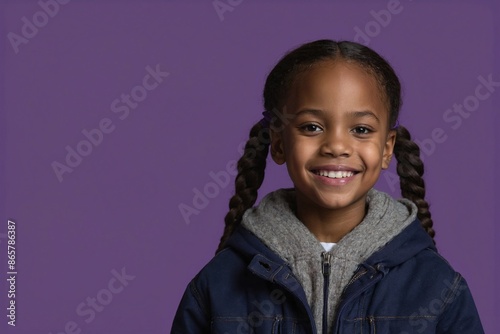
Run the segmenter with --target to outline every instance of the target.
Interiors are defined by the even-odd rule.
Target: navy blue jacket
[[[396,333],[400,334],[419,333],[437,333],[478,334],[484,333],[472,296],[465,281],[436,251],[431,239],[416,220],[391,241],[360,265],[342,294],[337,310],[333,333]],[[239,227],[227,242],[227,247],[215,256],[188,285],[174,319],[171,333],[180,334],[209,333],[231,334],[235,333],[319,333],[322,329],[317,329],[303,289],[286,263],[246,229]]]

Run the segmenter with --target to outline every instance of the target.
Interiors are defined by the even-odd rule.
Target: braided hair
[[[217,252],[223,248],[226,241],[240,223],[244,212],[255,204],[258,194],[258,190],[264,180],[266,161],[269,150],[269,127],[276,121],[280,122],[279,111],[284,107],[284,103],[290,88],[298,74],[325,60],[341,60],[357,64],[375,77],[389,110],[389,128],[396,128],[396,139],[394,149],[394,154],[397,160],[397,172],[400,178],[400,186],[402,196],[414,202],[418,209],[417,216],[426,232],[433,238],[435,234],[428,203],[425,199],[425,186],[423,178],[424,168],[418,145],[412,141],[409,131],[403,126],[398,124],[398,118],[402,103],[401,98],[401,84],[393,69],[385,59],[366,46],[353,42],[347,41],[317,40],[300,46],[284,55],[269,74],[266,80],[263,94],[264,110],[264,119],[254,124],[250,131],[249,139],[246,144],[243,155],[239,160],[237,166],[238,173],[235,180],[235,193],[229,201],[229,210],[225,217],[225,227]]]

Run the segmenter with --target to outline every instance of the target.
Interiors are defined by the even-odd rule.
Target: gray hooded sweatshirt
[[[323,290],[324,278],[322,272],[322,253],[326,253],[319,241],[295,215],[295,191],[291,189],[281,189],[269,194],[260,201],[259,205],[246,211],[242,220],[242,225],[254,234],[268,247],[286,261],[303,287],[314,316],[318,332],[321,332],[323,315]],[[329,277],[328,302],[327,318],[328,322],[328,333],[331,332],[336,309],[342,292],[360,263],[364,261],[397,235],[416,218],[417,208],[411,201],[404,199],[397,201],[385,193],[371,189],[367,196],[368,209],[363,221],[338,242],[329,253],[331,257],[331,273]]]

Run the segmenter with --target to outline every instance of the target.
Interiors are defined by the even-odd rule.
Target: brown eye
[[[307,124],[302,126],[301,125],[300,129],[305,132],[319,132],[323,130],[317,125],[315,124]]]
[[[372,132],[369,128],[363,126],[359,126],[355,128],[354,129],[353,131],[357,134],[368,134]]]

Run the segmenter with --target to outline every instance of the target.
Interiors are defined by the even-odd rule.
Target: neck
[[[363,196],[361,199],[347,207],[333,210],[318,206],[304,198],[297,193],[296,204],[296,216],[310,231],[320,242],[332,242],[336,243],[341,240],[344,236],[354,229],[364,219],[366,212],[366,196]]]

